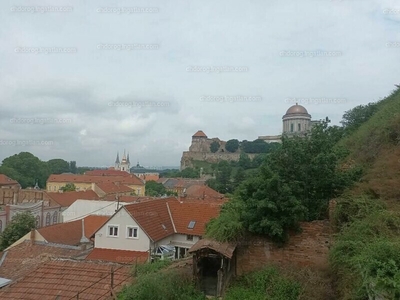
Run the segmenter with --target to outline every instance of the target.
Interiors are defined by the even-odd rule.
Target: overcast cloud
[[[29,151],[43,160],[58,158],[77,161],[78,166],[111,166],[118,151],[130,151],[131,162],[149,166],[178,166],[182,152],[188,149],[193,134],[201,128],[208,136],[227,140],[232,138],[254,140],[260,135],[281,134],[282,116],[295,101],[305,106],[314,119],[329,117],[333,124],[339,124],[344,111],[358,105],[376,101],[390,93],[399,81],[400,43],[400,2],[396,0],[370,0],[234,1],[230,0],[210,1],[107,1],[12,1],[2,0],[0,6],[0,160],[22,151]],[[139,7],[147,12],[137,12]]]

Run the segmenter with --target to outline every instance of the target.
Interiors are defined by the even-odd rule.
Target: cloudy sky
[[[329,116],[333,124],[339,124],[344,111],[358,105],[376,101],[389,94],[400,81],[400,3],[396,0],[349,0],[255,1],[209,0],[197,1],[81,0],[71,1],[1,0],[0,5],[0,160],[22,151],[29,151],[43,160],[58,158],[77,161],[78,166],[111,166],[118,151],[129,150],[131,162],[149,166],[178,166],[182,152],[188,149],[193,134],[201,128],[208,136],[227,140],[232,138],[254,140],[260,135],[281,134],[282,114],[296,101],[305,106],[314,120]]]

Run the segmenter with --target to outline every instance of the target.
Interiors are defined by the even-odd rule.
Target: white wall
[[[108,201],[86,200],[82,200],[80,199],[75,201],[72,205],[62,212],[62,218],[63,222],[70,222],[68,221],[79,219],[91,214],[95,215],[99,215],[112,216],[117,209],[117,201]],[[119,202],[119,206],[129,204],[124,202]]]
[[[102,248],[123,250],[140,251],[148,251],[150,247],[150,239],[132,218],[125,209],[122,209],[117,213],[104,225],[98,231],[95,235],[95,248]],[[138,238],[127,238],[127,226],[138,226]],[[108,236],[108,225],[118,225],[118,237],[112,237]]]

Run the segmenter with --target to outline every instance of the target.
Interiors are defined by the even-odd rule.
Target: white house
[[[95,249],[108,249],[128,251],[145,252],[153,254],[162,246],[175,248],[175,258],[183,257],[187,253],[188,249],[196,243],[204,233],[206,223],[211,219],[218,216],[221,204],[221,201],[216,202],[204,201],[193,201],[181,202],[174,197],[157,199],[145,202],[129,204],[122,207],[101,227],[94,233],[95,245]]]
[[[111,216],[122,206],[129,203],[123,202],[112,201],[92,200],[84,200],[80,199],[75,201],[72,205],[62,212],[62,222],[68,222],[73,220],[80,219],[88,215],[94,215]]]

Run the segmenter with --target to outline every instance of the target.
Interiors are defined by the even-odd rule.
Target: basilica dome
[[[303,106],[299,105],[296,103],[297,104],[292,106],[287,110],[286,115],[293,114],[308,114],[308,112]]]

